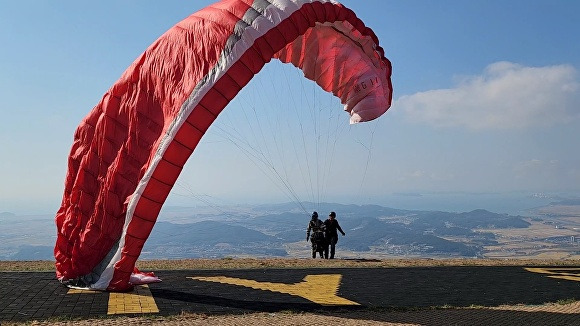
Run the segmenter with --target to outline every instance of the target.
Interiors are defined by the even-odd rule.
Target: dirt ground
[[[527,326],[564,325],[580,325],[580,301],[566,304],[553,303],[537,306],[503,306],[491,308],[476,307],[462,308],[447,308],[401,311],[371,311],[327,313],[294,313],[290,312],[272,313],[256,313],[240,315],[220,315],[184,314],[179,316],[165,317],[150,316],[146,317],[124,317],[65,321],[61,320],[21,323],[1,323],[5,326],[28,325],[59,326],[69,325],[90,326],[97,324],[102,326],[149,325],[168,325],[172,326],[203,325],[227,326],[232,325],[253,325],[260,326],[283,325],[337,325],[346,326],[369,325],[391,325],[396,326],[419,325],[439,326],[458,325],[482,326],[497,325],[523,325]]]
[[[560,259],[470,259],[466,258],[432,259],[427,258],[421,259],[416,258],[410,259],[336,259],[332,260],[299,258],[223,258],[219,259],[192,259],[170,260],[138,260],[136,267],[144,271],[169,270],[224,269],[280,268],[368,268],[379,267],[383,268],[406,267],[437,266],[580,266],[580,260]],[[0,261],[0,271],[54,271],[55,267],[53,261]]]

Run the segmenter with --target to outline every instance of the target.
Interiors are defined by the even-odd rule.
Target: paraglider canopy
[[[165,33],[138,57],[77,127],[70,155],[62,203],[55,219],[58,233],[55,249],[57,278],[66,284],[81,285],[91,289],[125,291],[138,281],[135,263],[155,223],[160,210],[183,167],[204,134],[223,109],[263,66],[273,58],[292,64],[302,70],[305,77],[314,81],[322,88],[340,98],[353,123],[368,121],[379,117],[390,107],[392,95],[390,62],[386,58],[376,36],[352,11],[336,1],[318,0],[275,0],[271,1],[223,0],[189,16]]]

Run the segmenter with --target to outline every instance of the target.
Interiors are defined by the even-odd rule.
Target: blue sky
[[[226,204],[302,200],[384,204],[383,198],[399,193],[488,193],[521,192],[580,193],[580,81],[579,2],[562,0],[490,0],[486,1],[346,0],[341,2],[352,10],[375,32],[393,65],[394,104],[382,118],[365,125],[349,126],[340,104],[302,80],[298,71],[273,63],[267,66],[223,113],[192,156],[166,204]],[[2,146],[0,165],[0,210],[24,214],[57,212],[62,194],[68,154],[76,126],[138,55],[172,25],[214,1],[96,1],[3,1],[0,13],[0,114],[0,142]],[[269,129],[268,123],[290,119],[288,110],[309,105],[322,112],[331,106],[332,113],[312,119],[302,116],[277,144],[255,139],[255,130]],[[297,143],[280,143],[299,138],[297,125],[306,130],[317,129],[307,149],[295,149]],[[258,100],[258,92],[272,85],[288,93]],[[246,109],[255,106],[268,106],[255,110],[269,122],[249,120]],[[271,147],[277,151],[294,149],[296,161],[270,152]],[[257,153],[275,157],[265,165],[251,157]],[[275,140],[280,129],[260,139]],[[245,136],[245,140],[234,140],[231,131]],[[313,153],[318,159],[298,160]],[[328,115],[337,119],[325,126]],[[268,174],[273,166],[277,172]]]

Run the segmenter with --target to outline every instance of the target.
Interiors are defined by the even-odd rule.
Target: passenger
[[[316,258],[317,251],[322,259],[324,254],[328,249],[326,243],[326,238],[324,233],[325,225],[322,221],[318,219],[318,214],[315,210],[312,214],[311,220],[308,225],[307,231],[307,235],[306,240],[309,241],[310,239],[312,246],[312,258]],[[310,235],[312,231],[312,236]]]

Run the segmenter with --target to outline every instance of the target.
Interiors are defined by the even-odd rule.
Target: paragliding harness
[[[322,258],[326,247],[326,240],[324,230],[324,224],[319,220],[312,220],[310,223],[310,227],[312,230],[312,234],[310,238],[312,245],[312,258],[315,258],[317,251],[320,255]]]

